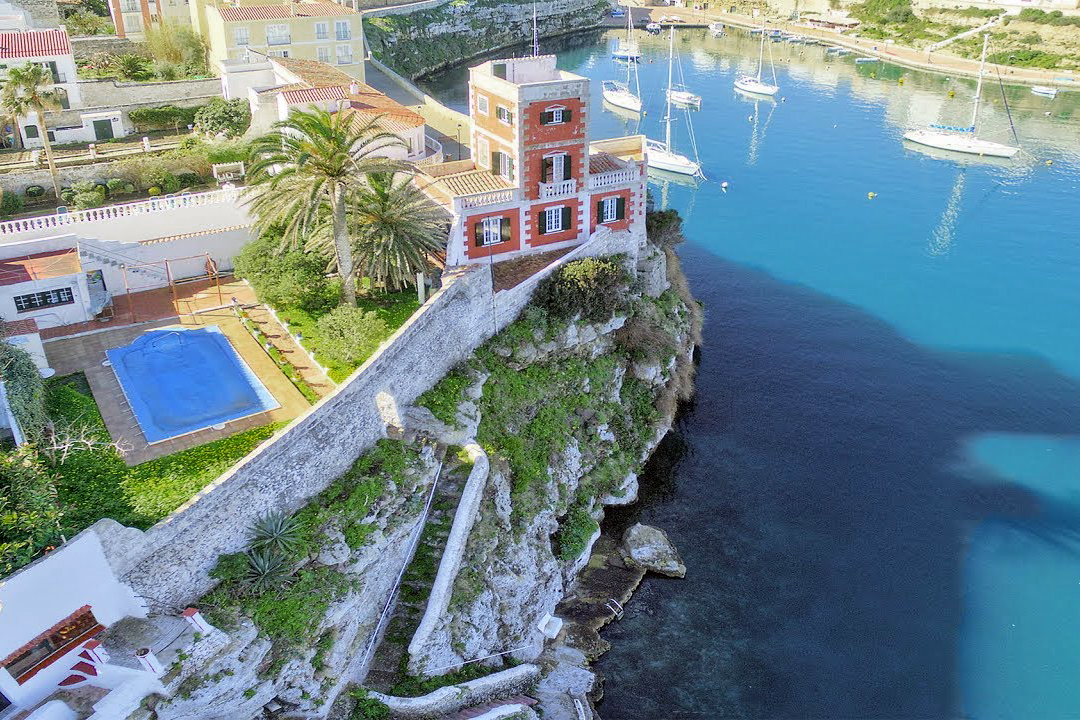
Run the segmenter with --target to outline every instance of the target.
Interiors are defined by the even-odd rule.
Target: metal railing
[[[577,180],[572,178],[565,180],[539,184],[539,194],[541,199],[554,198],[574,194],[577,190]]]
[[[349,55],[345,56],[337,55],[337,64],[339,65],[354,64],[353,55]]]
[[[467,209],[494,205],[498,205],[515,202],[519,199],[520,195],[518,188],[509,188],[501,190],[491,191],[462,196],[458,196],[454,198],[454,204],[458,206],[462,209]]]
[[[0,236],[9,235],[29,231],[62,227],[81,223],[115,219],[187,207],[193,207],[238,201],[239,191],[232,187],[208,192],[168,197],[153,198],[146,200],[66,213],[11,220],[0,223]]]
[[[633,182],[638,179],[638,172],[634,167],[590,175],[588,187],[591,190]]]
[[[349,41],[352,39],[352,35],[351,31],[336,31],[335,36],[337,41]]]
[[[285,35],[266,35],[266,45],[271,46],[291,44],[291,34],[287,34]]]

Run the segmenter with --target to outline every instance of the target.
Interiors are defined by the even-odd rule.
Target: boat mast
[[[537,19],[536,6],[535,0],[534,0],[532,9],[533,11],[532,25],[533,35],[532,42],[533,40],[533,57],[539,57],[539,43]]]
[[[977,80],[977,85],[972,117],[970,125],[973,133],[975,128],[978,115],[981,96],[981,89],[989,36],[989,33],[984,33],[984,40]]]
[[[669,41],[669,54],[668,83],[666,95],[665,136],[665,144],[668,150],[671,151],[671,104],[672,82],[673,51],[674,31],[674,26],[670,26]]]
[[[759,58],[757,79],[760,83],[763,69],[763,53],[765,45],[765,39],[766,35],[764,17],[761,34],[761,41],[759,49]]]

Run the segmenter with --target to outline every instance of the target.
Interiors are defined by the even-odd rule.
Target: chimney
[[[349,91],[350,95],[357,95],[359,92],[359,86],[357,82],[352,82],[349,86]]]

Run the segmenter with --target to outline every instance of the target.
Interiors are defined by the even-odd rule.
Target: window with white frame
[[[58,288],[58,289],[15,296],[14,301],[18,312],[28,312],[39,309],[74,303],[74,296],[71,288]]]
[[[485,218],[482,223],[482,246],[489,246],[501,242],[502,228],[502,217]]]
[[[238,46],[245,46],[249,45],[250,39],[250,32],[248,27],[234,27],[234,43]]]
[[[478,93],[477,98],[477,109],[480,114],[487,115],[489,114],[489,101],[487,96]]]
[[[549,233],[558,232],[564,230],[563,223],[565,207],[560,206],[545,209],[543,212],[543,220],[541,233]]]
[[[542,158],[541,175],[541,182],[548,183],[555,183],[570,179],[571,175],[571,161],[568,153],[563,152],[561,153],[553,153]]]
[[[617,196],[613,196],[602,199],[599,203],[600,223],[604,224],[624,219],[625,215],[625,199]]]
[[[507,107],[500,105],[497,108],[496,115],[499,121],[510,126],[513,122],[513,115]]]
[[[492,160],[491,167],[492,172],[496,173],[509,181],[513,182],[513,159],[511,155],[498,151],[491,153]]]
[[[327,47],[318,47],[317,50],[317,57],[320,62],[329,63],[330,61],[330,49]]]
[[[482,167],[491,167],[490,143],[485,137],[478,137],[477,142],[477,152]]]
[[[329,36],[329,26],[327,22],[315,22],[315,32],[316,40],[326,40]]]
[[[341,65],[353,63],[352,47],[348,45],[337,45],[335,48],[337,64]]]
[[[291,44],[291,34],[288,24],[272,24],[266,26],[266,39],[268,45]]]
[[[335,32],[336,40],[341,41],[346,41],[351,40],[351,28],[349,20],[335,20]]]
[[[561,106],[555,106],[541,112],[540,117],[540,121],[541,125],[548,125],[561,124],[569,122],[571,118],[571,111]]]
[[[267,52],[268,56],[274,57],[287,58],[291,56],[288,50],[272,50]]]

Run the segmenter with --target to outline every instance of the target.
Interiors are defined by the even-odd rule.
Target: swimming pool
[[[191,329],[175,326],[148,331],[128,345],[110,349],[106,354],[147,441],[151,444],[279,407],[278,403],[238,354],[217,325]]]

